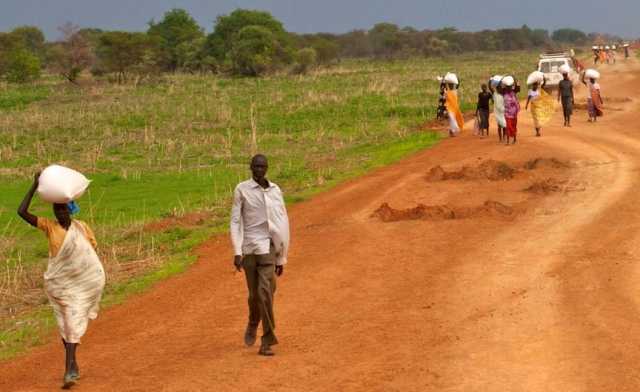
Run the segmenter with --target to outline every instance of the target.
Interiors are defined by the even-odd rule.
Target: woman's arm
[[[18,215],[24,220],[32,226],[37,227],[37,217],[28,211],[31,202],[39,183],[40,171],[34,175],[34,181],[30,189],[25,196],[21,204],[18,209]]]
[[[528,107],[531,100],[531,96],[529,95],[527,98],[526,104],[525,106],[525,110],[528,110]]]

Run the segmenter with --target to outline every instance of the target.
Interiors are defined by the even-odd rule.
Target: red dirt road
[[[76,391],[607,391],[640,391],[640,291],[638,261],[640,257],[640,112],[640,64],[630,59],[628,63],[603,68],[602,89],[609,108],[597,124],[587,123],[585,111],[575,112],[573,129],[561,128],[561,114],[535,139],[528,112],[522,112],[519,145],[505,147],[492,138],[482,140],[469,136],[444,141],[434,148],[346,184],[291,209],[293,248],[284,277],[280,279],[276,300],[279,340],[275,358],[263,358],[241,344],[247,316],[243,275],[232,273],[230,247],[226,238],[214,238],[199,250],[200,260],[187,273],[159,284],[151,291],[105,312],[91,326],[78,355],[83,376]],[[13,361],[0,364],[0,391],[51,391],[60,387],[63,353],[57,337],[50,342]],[[372,214],[385,202],[397,213],[421,204],[454,213],[405,215],[416,219],[385,222]],[[490,159],[504,163],[516,171],[492,181],[476,167]],[[425,177],[438,164],[448,173],[467,166],[460,178],[443,180]],[[486,201],[499,202],[504,208],[484,208]],[[525,168],[525,163],[536,158],[547,158]]]

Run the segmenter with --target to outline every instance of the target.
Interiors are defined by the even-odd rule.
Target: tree
[[[318,38],[313,40],[311,46],[316,53],[317,62],[321,64],[330,64],[338,58],[340,51],[340,46],[335,42],[331,40],[324,38]]]
[[[46,56],[45,43],[45,38],[43,33],[39,28],[32,26],[20,26],[10,32],[17,44],[32,54],[36,56],[43,62]]]
[[[205,50],[207,54],[213,56],[221,63],[228,59],[237,36],[243,29],[249,26],[256,26],[261,27],[265,30],[270,32],[273,38],[278,61],[284,63],[290,63],[293,57],[292,44],[292,39],[283,26],[281,22],[277,20],[268,12],[241,9],[237,9],[229,15],[219,16],[216,21],[214,30],[207,38],[206,46]]]
[[[295,70],[296,73],[304,74],[312,67],[316,64],[317,60],[317,54],[315,48],[304,48],[299,50],[296,54],[296,60],[297,64]]]
[[[261,26],[250,25],[245,27],[236,34],[233,42],[230,56],[234,72],[241,75],[250,76],[259,76],[273,69],[275,64],[276,48],[275,38],[272,32],[266,28]]]
[[[369,38],[370,38],[374,56],[381,58],[392,58],[401,48],[400,31],[397,25],[388,23],[378,23],[369,32]]]
[[[153,49],[153,41],[144,33],[133,33],[127,32],[116,31],[112,32],[107,32],[101,35],[97,50],[97,54],[102,70],[107,73],[115,73],[119,82],[126,81],[132,70],[140,69],[144,65]]]
[[[49,62],[50,68],[74,84],[81,72],[89,67],[93,64],[95,56],[88,38],[82,33],[80,28],[69,22],[59,28],[59,30],[62,34],[62,41],[52,46],[49,51]]]
[[[188,54],[195,52],[193,47],[196,42],[202,45],[204,34],[203,30],[191,16],[188,12],[182,9],[173,9],[165,14],[161,21],[156,23],[152,20],[149,24],[148,35],[156,38],[159,46],[159,62],[164,69],[170,71],[174,71],[183,66],[192,59],[188,59]],[[198,52],[201,48],[196,48]]]
[[[552,39],[557,42],[569,43],[576,44],[581,44],[587,42],[587,35],[583,32],[579,30],[568,28],[565,28],[554,31],[552,35]]]
[[[41,67],[40,59],[34,54],[23,48],[19,48],[12,51],[9,55],[6,73],[6,78],[9,82],[18,83],[27,83],[36,80],[40,77]]]

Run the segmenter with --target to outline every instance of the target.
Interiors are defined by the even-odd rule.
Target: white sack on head
[[[508,87],[510,87],[514,85],[515,83],[515,79],[511,76],[507,76],[502,79],[502,84],[503,84]]]
[[[600,78],[600,74],[597,70],[591,69],[589,69],[585,71],[585,77],[588,79],[598,79]]]
[[[459,80],[456,74],[450,72],[446,74],[444,78],[445,82],[450,83],[457,85],[459,84]]]
[[[571,67],[569,66],[570,65],[564,64],[559,68],[559,72],[563,74],[569,74],[571,71]]]
[[[89,186],[90,182],[84,175],[72,169],[57,165],[52,165],[43,170],[39,178],[39,183],[37,191],[43,200],[50,203],[67,203],[81,197]]]
[[[495,88],[501,81],[503,78],[503,76],[501,75],[494,75],[489,81],[492,86],[493,87]]]
[[[527,81],[527,85],[531,85],[535,83],[543,83],[544,79],[544,75],[542,72],[538,71],[534,71],[528,76]]]

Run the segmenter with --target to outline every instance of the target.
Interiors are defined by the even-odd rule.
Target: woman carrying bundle
[[[587,86],[589,91],[587,99],[589,122],[596,122],[598,117],[603,117],[603,107],[604,103],[601,95],[600,86],[597,81],[599,77],[599,72],[592,70],[587,70],[583,75],[581,81]]]
[[[518,85],[513,77],[507,76],[502,80],[501,84],[504,85],[503,93],[505,108],[506,130],[506,145],[509,145],[511,139],[511,144],[515,144],[517,140],[517,130],[518,116],[520,109],[520,105],[516,94],[520,90]]]
[[[67,389],[74,385],[80,376],[76,356],[76,348],[86,331],[89,319],[96,319],[102,293],[105,283],[105,272],[96,253],[96,241],[92,230],[83,222],[70,218],[79,210],[74,201],[67,204],[57,203],[53,204],[54,220],[32,215],[28,210],[39,184],[40,172],[35,177],[33,184],[18,209],[18,215],[28,223],[44,232],[49,241],[49,261],[47,270],[44,276],[46,292],[54,312],[65,349],[66,356],[63,388]]]
[[[453,74],[447,74],[444,79],[447,84],[446,93],[446,106],[449,118],[449,133],[450,137],[454,137],[460,133],[464,125],[464,119],[459,104],[457,92],[457,87],[459,86],[459,82],[457,76]]]
[[[493,96],[494,108],[494,115],[496,120],[498,132],[499,142],[502,142],[506,137],[506,126],[505,109],[503,93],[503,88],[501,84],[502,76],[496,75],[490,80],[489,84],[489,88]]]
[[[527,82],[531,87],[528,94],[525,110],[528,110],[530,103],[531,105],[531,112],[537,137],[541,137],[541,130],[544,125],[550,121],[553,115],[555,107],[553,100],[546,92],[544,89],[546,82],[544,75],[540,72],[537,71],[531,74]]]

